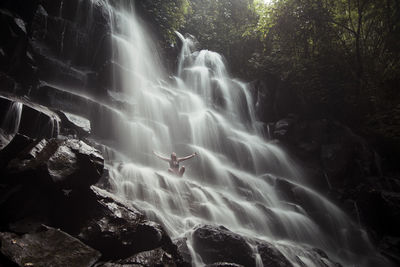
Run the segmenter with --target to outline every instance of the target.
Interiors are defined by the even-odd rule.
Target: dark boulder
[[[58,216],[60,227],[64,228],[78,237],[85,243],[102,252],[104,259],[118,259],[125,258],[142,251],[151,250],[163,246],[169,246],[172,242],[161,227],[161,226],[153,222],[146,220],[143,214],[127,202],[117,198],[113,195],[102,189],[92,186],[90,191],[84,194],[72,191],[71,196],[65,198],[62,211]],[[72,217],[78,215],[79,219]],[[78,209],[76,205],[80,205]]]
[[[90,135],[91,131],[91,125],[89,120],[81,116],[62,111],[56,111],[59,116],[61,120],[61,133],[67,135],[71,135],[81,137],[86,137]]]
[[[257,249],[260,255],[264,267],[293,267],[292,263],[275,247],[271,244],[266,242],[263,242],[257,246]]]
[[[195,228],[193,234],[194,249],[198,252],[205,264],[210,264],[218,262],[228,262],[240,264],[246,266],[255,266],[255,258],[251,247],[242,236],[234,233],[222,226],[200,225]]]
[[[21,266],[92,266],[100,258],[101,254],[97,251],[87,246],[75,238],[59,230],[49,227],[43,226],[41,230],[35,233],[27,234],[20,236],[13,233],[4,232],[0,233],[1,253],[13,262]]]
[[[177,250],[182,257],[183,261],[188,265],[191,265],[192,259],[189,248],[187,244],[187,238],[180,238],[174,241],[175,246],[176,244]]]
[[[37,141],[33,145],[23,152],[19,154],[17,158],[10,161],[7,168],[8,178],[11,183],[21,183],[20,179],[29,180],[34,183],[40,180],[46,184],[53,185],[63,188],[73,189],[86,188],[95,183],[99,180],[102,174],[104,163],[104,159],[97,150],[82,141],[74,139],[61,140],[53,139],[50,140],[42,139],[43,140]]]
[[[172,256],[160,248],[152,250],[142,252],[123,260],[117,262],[120,264],[125,265],[153,266],[156,267],[168,266],[170,267],[177,266]]]
[[[162,248],[157,248],[157,249],[141,252],[134,255],[125,259],[115,261],[115,262],[109,261],[111,262],[104,262],[96,264],[96,267],[166,267],[164,266],[173,267],[187,267],[192,265],[185,263],[183,263],[175,258],[167,252]]]

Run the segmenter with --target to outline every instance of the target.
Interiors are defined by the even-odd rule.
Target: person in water
[[[182,177],[185,171],[185,167],[183,165],[180,169],[179,167],[179,163],[186,160],[190,159],[197,155],[197,151],[192,154],[188,156],[180,158],[177,158],[177,156],[175,152],[172,153],[170,157],[170,158],[165,157],[153,151],[153,154],[159,158],[165,161],[168,161],[169,165],[169,167],[168,172],[172,173],[180,177]]]

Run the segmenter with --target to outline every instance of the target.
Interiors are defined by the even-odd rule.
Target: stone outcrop
[[[25,234],[21,236],[13,233],[5,232],[0,232],[0,250],[3,255],[7,257],[10,261],[15,263],[19,266],[87,266],[87,267],[91,266],[98,261],[101,255],[99,252],[87,246],[77,239],[57,229],[45,226],[42,226],[41,229],[34,233]]]
[[[265,267],[274,267],[278,266],[282,267],[307,266],[308,262],[304,262],[300,257],[296,257],[290,260],[273,244],[269,242],[252,238],[245,238],[241,235],[237,234],[222,226],[206,225],[199,225],[195,227],[192,235],[194,248],[201,257],[206,266],[256,266],[256,256],[256,250],[262,263]],[[317,266],[333,266],[340,267],[341,265],[332,261],[322,250],[304,247],[301,253],[307,254]],[[286,246],[282,244],[279,246],[283,247]],[[252,246],[257,248],[253,250]],[[292,250],[288,247],[288,251]]]
[[[193,233],[193,238],[195,250],[200,254],[204,263],[209,264],[217,262],[230,262],[240,264],[244,266],[255,266],[255,260],[252,249],[243,237],[234,233],[222,226],[217,227],[209,225],[204,225],[196,228]]]
[[[33,262],[40,267],[43,262],[61,266],[76,266],[74,255],[81,255],[82,266],[91,266],[98,261],[101,253],[103,264],[135,264],[142,266],[168,265],[173,266],[190,266],[183,259],[175,245],[160,225],[147,219],[140,211],[129,203],[100,188],[91,185],[97,182],[103,170],[103,159],[97,150],[80,140],[72,139],[30,139],[22,135],[17,134],[14,140],[9,143],[10,148],[20,150],[20,153],[7,154],[7,147],[0,152],[9,161],[0,181],[1,188],[0,211],[2,215],[0,221],[0,229],[3,233],[1,260],[13,262],[21,266],[26,263]],[[46,252],[50,249],[43,245],[58,246],[56,242],[64,242],[66,246],[70,246],[70,253],[65,253],[64,258],[57,256],[60,251]],[[18,248],[13,246],[13,239],[28,245]],[[30,248],[31,240],[39,240],[40,245]],[[31,256],[40,252],[48,256],[44,258]],[[57,230],[41,226],[47,225],[61,229]],[[113,261],[108,263],[103,260]],[[81,243],[83,247],[76,245]],[[59,247],[66,250],[64,246]]]
[[[10,183],[15,184],[21,183],[19,179],[28,180],[33,183],[37,179],[42,179],[43,183],[65,189],[75,189],[86,188],[91,185],[96,183],[102,175],[104,162],[103,158],[97,150],[80,140],[69,139],[63,140],[51,139],[49,140],[43,139],[35,142],[29,146],[14,159],[9,162],[6,171],[6,178]]]
[[[5,132],[11,131],[15,131],[20,134],[33,138],[48,138],[55,137],[58,135],[60,119],[56,113],[41,105],[33,103],[23,98],[18,98],[11,96],[0,96],[0,103],[1,109],[0,122]],[[9,124],[13,124],[14,126],[10,128]],[[10,132],[10,134],[15,134],[15,132]],[[11,129],[17,127],[17,129]]]

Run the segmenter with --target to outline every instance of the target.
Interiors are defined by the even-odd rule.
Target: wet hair
[[[171,154],[171,158],[174,158],[172,157],[176,158],[177,157],[175,152],[172,152]]]

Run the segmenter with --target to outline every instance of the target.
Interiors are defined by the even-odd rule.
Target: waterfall
[[[94,134],[100,138],[103,130],[109,132],[113,140],[112,149],[105,147],[111,182],[115,194],[130,200],[151,218],[161,223],[172,238],[186,237],[195,265],[201,265],[201,260],[193,249],[191,235],[193,226],[204,223],[222,225],[249,238],[263,239],[275,244],[294,266],[298,266],[296,258],[300,257],[308,266],[321,266],[307,251],[305,247],[317,247],[327,252],[330,257],[346,266],[366,266],[369,259],[376,256],[365,232],[356,225],[337,207],[308,186],[301,169],[278,144],[263,137],[255,115],[252,98],[247,83],[231,78],[221,55],[208,50],[196,51],[194,37],[177,34],[183,46],[179,57],[177,76],[170,79],[163,68],[155,45],[149,35],[145,25],[136,15],[132,3],[121,1],[111,5],[107,3],[111,22],[113,51],[114,83],[108,94],[111,98],[130,107],[122,111],[115,111],[104,106],[97,115],[106,125],[95,130]],[[186,172],[182,178],[169,174],[167,163],[160,160],[152,154],[153,149],[168,157],[174,151],[180,156],[185,156],[197,151],[198,156],[185,162]],[[282,187],[295,190],[301,201],[297,202],[289,197]],[[114,115],[102,118],[105,111]]]
[[[10,141],[18,131],[21,119],[22,109],[23,105],[19,102],[12,102],[7,111],[4,115],[1,116],[0,139],[0,148],[4,147],[4,146],[10,142]]]

